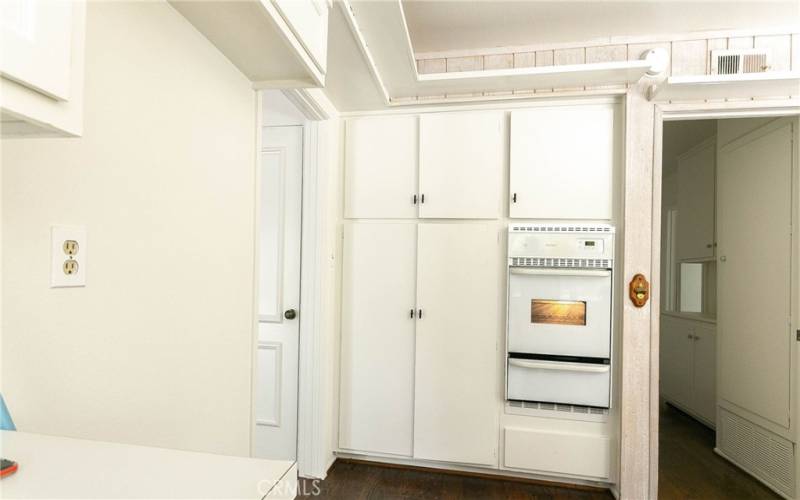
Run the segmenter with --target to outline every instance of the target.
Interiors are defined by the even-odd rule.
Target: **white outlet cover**
[[[51,288],[66,287],[81,287],[86,285],[87,243],[86,228],[82,226],[73,226],[53,225],[51,229]],[[78,252],[70,258],[76,261],[78,268],[76,273],[69,275],[64,273],[64,262],[71,257],[64,252],[64,241],[73,240],[78,243]]]

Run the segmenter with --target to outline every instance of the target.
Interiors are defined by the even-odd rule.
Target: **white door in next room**
[[[260,164],[259,225],[260,229],[258,311],[259,327],[254,388],[255,421],[253,455],[260,458],[296,460],[297,445],[298,343],[299,339],[300,259],[303,127],[299,126],[264,127]]]

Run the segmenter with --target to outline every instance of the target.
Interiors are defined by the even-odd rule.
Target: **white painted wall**
[[[261,92],[262,110],[262,126],[285,126],[304,125],[307,121],[303,114],[297,108],[280,90],[265,90]]]
[[[2,144],[4,259],[2,365],[3,389],[20,430],[104,440],[241,455],[249,455],[254,299],[254,252],[256,97],[245,77],[176,11],[164,2],[92,2],[88,7],[86,69],[85,134],[79,139],[4,140]],[[86,288],[49,289],[49,227],[58,223],[86,225],[90,248]]]

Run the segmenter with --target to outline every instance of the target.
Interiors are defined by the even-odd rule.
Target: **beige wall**
[[[720,148],[734,140],[762,126],[775,119],[774,117],[760,117],[756,118],[723,119],[718,121],[717,143],[717,147]]]
[[[248,81],[206,39],[165,2],[90,3],[88,7],[84,137],[77,139],[9,139],[2,143],[3,265],[2,387],[20,430],[240,455],[250,454],[251,347],[253,343],[254,187],[256,136],[256,97]],[[49,229],[52,224],[86,225],[88,232],[87,287],[68,289],[49,289]]]

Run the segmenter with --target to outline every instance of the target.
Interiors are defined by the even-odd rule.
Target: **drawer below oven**
[[[508,358],[507,398],[511,400],[554,403],[609,408],[611,376],[610,365]]]

